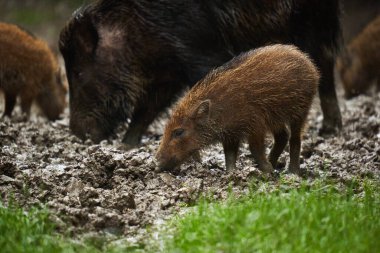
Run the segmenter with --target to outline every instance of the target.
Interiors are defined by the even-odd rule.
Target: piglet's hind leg
[[[273,167],[271,163],[267,160],[265,153],[265,135],[263,134],[258,134],[255,136],[251,136],[248,141],[249,143],[250,150],[259,167],[263,172],[268,173],[268,174],[273,172]]]
[[[296,174],[300,174],[300,159],[301,139],[302,125],[303,124],[300,123],[296,124],[292,124],[291,127],[291,135],[289,144],[290,148],[290,156],[289,171]]]
[[[274,168],[276,168],[277,163],[278,159],[283,151],[289,139],[289,135],[287,130],[285,126],[284,126],[282,130],[276,133],[274,133],[274,142],[273,146],[269,155],[269,160],[273,167]]]
[[[238,140],[234,140],[232,141],[225,141],[224,140],[223,145],[225,156],[226,169],[229,170],[235,169],[236,167],[236,163],[239,146],[239,142]]]

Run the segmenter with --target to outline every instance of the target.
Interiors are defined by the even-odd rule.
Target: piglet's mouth
[[[195,151],[189,153],[191,154],[189,155],[184,159],[181,160],[176,157],[174,157],[162,159],[163,158],[159,156],[157,157],[158,165],[158,170],[161,171],[169,171],[171,172],[178,171],[179,167],[183,164],[189,162],[201,162],[201,159],[199,154],[199,150],[193,150]]]
[[[174,170],[178,168],[180,164],[178,162],[176,158],[172,158],[168,160],[164,162],[165,161],[160,161],[158,162],[158,166],[160,171],[170,171]]]

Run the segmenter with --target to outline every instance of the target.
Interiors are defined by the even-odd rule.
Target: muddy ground
[[[119,147],[123,132],[121,128],[118,138],[95,145],[89,141],[83,142],[71,135],[68,126],[68,110],[63,119],[52,123],[34,114],[30,121],[26,122],[17,109],[12,119],[0,119],[0,188],[1,198],[7,203],[11,198],[25,208],[39,203],[45,205],[54,213],[53,217],[62,229],[77,232],[89,232],[94,231],[107,232],[133,238],[151,225],[159,222],[184,209],[186,205],[192,205],[203,192],[218,199],[226,198],[230,187],[235,192],[245,194],[252,179],[260,180],[260,173],[248,151],[247,146],[243,144],[236,171],[225,171],[222,149],[219,145],[204,151],[202,163],[187,163],[174,173],[156,171],[154,156],[158,143],[158,137],[162,129],[162,124],[157,124],[144,139],[144,144],[139,148],[126,152]],[[305,133],[302,156],[302,168],[315,178],[328,177],[346,182],[356,178],[380,178],[380,93],[370,96],[361,96],[349,101],[341,99],[344,129],[340,136],[325,139],[318,136],[322,118],[317,101],[309,117],[309,128]],[[289,159],[286,151],[282,156],[279,171],[286,173],[285,164]],[[281,184],[274,179],[273,184]],[[1,104],[0,113],[3,109]]]

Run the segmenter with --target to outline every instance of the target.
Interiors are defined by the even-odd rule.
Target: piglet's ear
[[[209,119],[211,102],[210,100],[204,100],[198,105],[194,111],[193,116],[196,122],[199,123],[204,123]]]

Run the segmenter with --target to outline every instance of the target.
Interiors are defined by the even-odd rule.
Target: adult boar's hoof
[[[324,117],[322,127],[319,131],[319,135],[325,137],[337,136],[341,131],[342,129],[342,120],[340,111],[338,106],[336,106],[333,103],[327,112],[325,110],[324,115]]]
[[[120,143],[117,147],[119,150],[124,151],[129,151],[135,148],[137,148],[137,146],[132,146],[128,144],[122,143]]]
[[[340,116],[340,112],[339,115],[339,121],[337,115],[336,119],[330,121],[324,120],[322,128],[319,131],[319,135],[326,138],[329,137],[337,136],[341,131],[342,129],[342,124]]]
[[[124,137],[122,142],[124,143],[121,146],[123,150],[127,151],[134,148],[138,147],[140,143],[141,137],[134,134],[129,134],[127,133]]]

